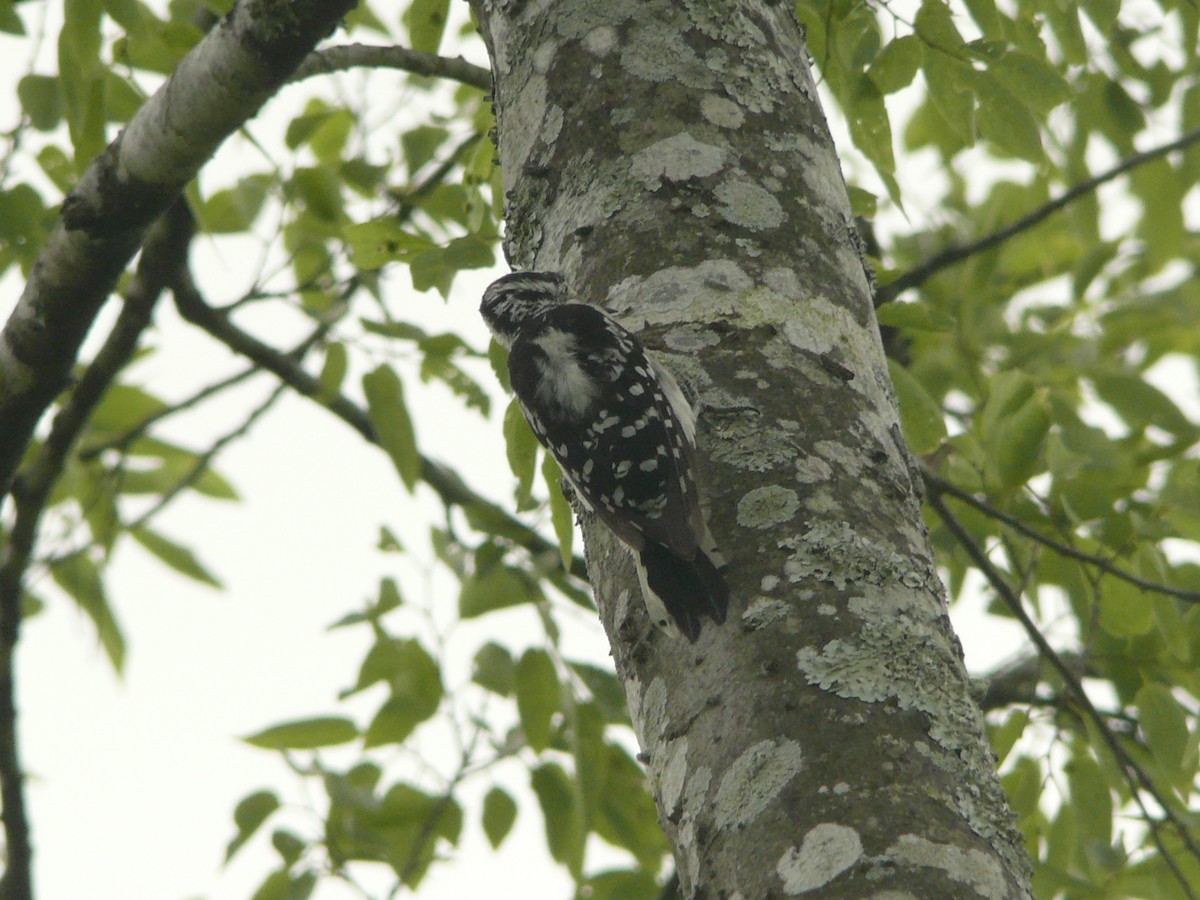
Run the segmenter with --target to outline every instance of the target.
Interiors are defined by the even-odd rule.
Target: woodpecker
[[[653,622],[670,634],[697,640],[704,616],[723,624],[727,614],[728,590],[719,568],[725,565],[703,515],[695,473],[695,415],[674,378],[647,353],[637,338],[599,308],[571,301],[561,275],[548,272],[515,272],[497,279],[485,291],[479,312],[498,342],[507,349],[510,380],[519,406],[537,439],[557,462],[584,508],[596,515],[633,553],[644,600]]]

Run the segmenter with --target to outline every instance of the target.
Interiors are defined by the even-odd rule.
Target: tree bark
[[[35,426],[54,397],[65,387],[80,346],[98,312],[153,221],[167,209],[220,144],[276,93],[319,40],[328,35],[357,0],[243,0],[185,57],[169,81],[137,113],[126,128],[90,166],[79,184],[63,202],[61,216],[32,270],[24,292],[0,336],[0,499],[4,496]]]
[[[628,556],[596,523],[584,523],[587,552],[597,599],[687,897],[875,896],[1020,898],[1029,896],[1029,864],[1002,790],[954,634],[922,518],[919,481],[903,440],[839,165],[810,74],[802,38],[788,5],[762,0],[559,0],[553,3],[471,0],[491,55],[508,230],[505,248],[515,267],[562,271],[580,299],[603,306],[623,319],[675,372],[698,407],[701,466],[714,531],[731,563],[727,575],[736,598],[726,625],[706,628],[697,645],[672,640],[648,626]]]

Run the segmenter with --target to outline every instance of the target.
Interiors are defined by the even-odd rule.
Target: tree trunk
[[[758,0],[718,3],[672,0],[513,2],[471,0],[492,56],[500,154],[507,206],[507,252],[516,267],[562,271],[581,300],[602,305],[623,319],[675,372],[698,407],[701,466],[714,531],[731,563],[726,573],[736,598],[725,626],[707,625],[696,646],[658,634],[647,622],[628,555],[596,523],[584,523],[588,557],[597,597],[685,893],[690,897],[875,896],[1016,898],[1029,896],[1029,864],[995,773],[995,763],[951,627],[921,512],[919,482],[903,441],[840,169],[811,78],[799,29],[787,4]]]

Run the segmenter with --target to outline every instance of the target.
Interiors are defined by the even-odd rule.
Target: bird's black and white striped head
[[[519,335],[524,324],[550,307],[567,301],[566,289],[562,276],[551,272],[513,272],[494,281],[484,293],[480,308],[481,316],[500,344],[509,348]]]

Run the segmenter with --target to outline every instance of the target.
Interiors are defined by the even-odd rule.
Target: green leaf
[[[345,108],[335,108],[318,99],[309,100],[304,113],[291,120],[285,133],[285,144],[293,150],[306,143],[310,146],[318,160],[324,163],[339,162],[348,136],[355,123],[354,116]]]
[[[355,692],[383,679],[388,683],[391,694],[368,727],[365,736],[365,746],[371,747],[389,743],[402,743],[420,723],[426,721],[436,713],[444,694],[439,665],[418,641],[387,638],[377,641],[364,661]]]
[[[450,241],[445,247],[428,250],[415,256],[411,261],[410,269],[414,290],[423,291],[435,288],[445,297],[455,276],[462,270],[491,267],[494,263],[494,240],[476,235],[470,235]]]
[[[234,855],[249,839],[274,811],[280,807],[280,801],[275,793],[265,790],[260,790],[243,798],[236,806],[233,815],[237,833],[227,846],[225,857],[225,862],[229,861]]]
[[[1186,770],[1184,762],[1191,740],[1187,723],[1187,715],[1169,689],[1162,684],[1150,683],[1143,686],[1137,693],[1134,702],[1138,712],[1138,723],[1146,737],[1146,743],[1159,767],[1186,793],[1194,772]]]
[[[380,582],[378,599],[365,610],[352,612],[344,616],[329,626],[329,631],[366,622],[377,624],[382,616],[401,605],[403,601],[399,588],[394,578],[390,577],[383,577]]]
[[[1003,39],[1003,21],[996,8],[994,0],[965,0],[965,5],[971,16],[987,39]]]
[[[366,271],[376,270],[393,261],[405,262],[417,255],[431,249],[434,245],[427,239],[411,234],[391,220],[377,220],[368,222],[348,225],[342,229],[343,239],[349,244],[352,261],[357,268]]]
[[[539,444],[527,423],[515,398],[506,407],[503,423],[503,432],[506,448],[506,454],[510,469],[517,478],[516,501],[518,510],[525,510],[533,507],[532,492],[533,480],[535,476]]]
[[[306,842],[291,832],[283,829],[278,829],[272,832],[271,843],[285,863],[290,866],[295,864],[301,857],[308,847]]]
[[[403,23],[408,31],[412,48],[418,51],[433,54],[437,53],[444,32],[447,19],[449,0],[414,0],[403,15]]]
[[[114,72],[110,71],[106,74],[105,83],[106,114],[110,122],[124,124],[128,123],[144,103],[145,97],[140,93],[124,78]]]
[[[388,683],[393,694],[405,697],[430,714],[441,700],[442,688],[439,669],[435,661],[417,640],[381,637],[368,652],[360,669],[356,685],[349,693],[355,693],[382,681]]]
[[[401,144],[409,173],[415,173],[430,160],[449,137],[449,131],[443,127],[426,125],[420,125],[404,132],[401,136]]]
[[[332,342],[325,347],[325,357],[319,377],[321,388],[318,398],[321,402],[327,405],[333,402],[339,394],[348,369],[348,354],[344,345],[339,342]]]
[[[294,170],[291,182],[291,187],[296,197],[303,205],[304,209],[324,225],[342,223],[345,219],[341,191],[341,183],[331,168],[324,166],[300,167]]]
[[[1099,600],[1099,623],[1104,630],[1115,637],[1131,637],[1145,634],[1154,626],[1154,607],[1148,595],[1126,582],[1107,578],[1102,585]]]
[[[283,868],[270,874],[253,894],[251,900],[308,900],[317,884],[317,874],[312,871],[305,871],[295,875]]]
[[[464,619],[477,617],[493,611],[542,599],[543,595],[539,587],[527,573],[500,564],[489,567],[486,571],[474,573],[464,581],[459,598],[459,616]],[[478,527],[476,518],[472,517],[473,527]]]
[[[998,727],[988,726],[989,738],[998,763],[1003,763],[1014,746],[1029,724],[1030,718],[1028,711],[1023,709],[1017,709],[1010,713]]]
[[[891,302],[880,306],[876,313],[880,325],[896,327],[916,332],[929,332],[946,334],[954,332],[955,322],[946,312],[927,303],[919,302]]]
[[[368,414],[381,448],[387,452],[407,489],[412,492],[420,479],[422,461],[417,448],[413,426],[404,396],[402,383],[390,366],[382,365],[363,376],[362,382],[368,408]]]
[[[1002,784],[1014,813],[1021,818],[1033,814],[1036,810],[1041,794],[1043,775],[1040,765],[1035,761],[1026,757],[1019,757],[1012,769],[1001,777]]]
[[[877,212],[878,206],[878,199],[876,195],[859,187],[853,186],[848,186],[848,193],[851,204],[852,216],[873,219]]]
[[[1012,94],[986,73],[975,73],[973,83],[979,103],[978,127],[980,134],[998,148],[1015,157],[1037,163],[1042,161],[1044,152],[1037,123],[1026,107]]]
[[[247,231],[255,221],[264,203],[271,180],[267,175],[253,175],[239,180],[236,186],[215,192],[199,207],[198,216],[202,228],[208,233],[239,233]]]
[[[219,589],[223,586],[198,560],[193,551],[170,540],[145,526],[130,530],[131,535],[147,550],[164,563],[181,574],[200,582]]]
[[[381,579],[378,599],[376,607],[380,614],[386,613],[402,605],[402,597],[396,581],[391,577],[385,577]]]
[[[57,79],[40,75],[26,75],[19,80],[17,87],[17,93],[22,109],[28,115],[32,125],[40,131],[49,131],[55,128],[61,120],[63,109],[63,100]]]
[[[571,662],[570,667],[583,682],[591,695],[592,701],[610,723],[627,724],[629,719],[626,699],[623,686],[610,667],[604,668],[581,662]]]
[[[1069,64],[1082,66],[1089,62],[1089,48],[1083,35],[1079,18],[1078,6],[1074,3],[1060,3],[1056,0],[1038,3],[1037,9],[1045,15]]]
[[[1149,426],[1155,426],[1179,438],[1186,438],[1190,443],[1198,429],[1168,396],[1141,377],[1123,373],[1092,375],[1092,381],[1100,398],[1115,410],[1132,429],[1139,430]]]
[[[356,740],[360,734],[353,722],[344,717],[319,717],[279,724],[242,739],[246,743],[263,749],[276,750],[304,750],[344,744]]]
[[[967,146],[973,146],[976,140],[975,97],[971,88],[974,72],[968,65],[940,53],[928,53],[923,68],[933,105],[951,131]]]
[[[1020,50],[1011,49],[989,66],[989,70],[1009,92],[1034,112],[1043,115],[1071,98],[1071,91],[1067,82],[1049,62]]]
[[[485,834],[493,849],[497,849],[511,830],[517,816],[517,805],[508,793],[498,787],[493,787],[484,798],[482,817],[482,823]]]
[[[993,433],[989,446],[988,474],[994,482],[1003,487],[1016,487],[1023,484],[1043,468],[1042,449],[1051,424],[1047,403],[1047,389],[1039,390],[1015,411],[1000,422],[1000,428]]]
[[[113,613],[102,582],[99,569],[85,553],[73,553],[53,564],[50,569],[53,580],[67,593],[93,622],[100,642],[117,674],[122,672],[126,646],[122,631]]]
[[[486,689],[500,696],[509,696],[514,691],[516,663],[507,649],[493,642],[489,642],[478,650],[473,661],[472,681]]]
[[[920,455],[932,452],[946,439],[947,433],[942,412],[936,401],[928,394],[920,383],[903,366],[888,358],[888,366],[899,403],[902,428],[906,440],[913,453]]]
[[[1076,814],[1076,825],[1084,836],[1106,847],[1111,844],[1113,811],[1110,789],[1098,764],[1089,756],[1077,754],[1066,764],[1071,804]]]
[[[30,241],[42,230],[42,223],[46,216],[46,209],[40,195],[33,188],[26,184],[17,184],[10,190],[0,190],[0,237],[11,243]]]
[[[573,564],[574,518],[574,512],[563,493],[561,469],[550,454],[544,454],[542,469],[543,478],[547,486],[552,525],[559,546],[561,562],[565,571],[570,572]]]
[[[646,869],[653,871],[662,857],[669,849],[658,820],[655,804],[647,788],[645,771],[621,747],[610,744],[602,746],[600,762],[603,773],[603,786],[597,793],[588,795],[595,803],[595,831],[609,843],[629,850]]]
[[[1131,187],[1142,203],[1143,213],[1138,226],[1138,234],[1144,239],[1146,255],[1152,267],[1156,269],[1183,253],[1187,228],[1179,198],[1186,192],[1177,171],[1168,159],[1157,159],[1135,168],[1130,174]]]
[[[589,900],[657,900],[663,893],[663,889],[649,870],[609,870],[589,877],[583,883],[582,888]]]
[[[437,855],[441,840],[456,846],[461,834],[463,817],[461,808],[450,795],[431,796],[406,785],[398,784],[390,788],[377,807],[363,817],[362,825],[380,839],[384,859],[409,887],[416,888]]]
[[[16,0],[3,0],[0,4],[0,32],[20,36],[26,33],[22,20],[13,8]]]
[[[856,83],[848,111],[849,130],[853,141],[880,173],[894,173],[895,165],[890,122],[883,96],[873,82],[864,75]]]
[[[955,58],[963,46],[964,42],[955,25],[949,5],[943,0],[922,0],[914,21],[915,27],[920,39],[930,47],[929,56],[940,55]]]
[[[122,434],[141,424],[142,421],[165,410],[168,406],[161,400],[142,389],[131,385],[115,383],[106,390],[101,401],[97,406],[89,422],[89,426],[94,430],[112,434]]]
[[[976,417],[973,427],[981,442],[985,442],[994,436],[1001,423],[1034,396],[1034,383],[1025,373],[1013,370],[1000,373],[988,383],[988,393],[982,408]]]
[[[102,5],[98,0],[65,0],[62,25],[58,43],[59,79],[71,140],[75,150],[76,168],[80,170],[105,146],[105,70],[100,60]]]
[[[552,719],[560,704],[559,683],[553,662],[545,651],[531,648],[523,654],[515,669],[515,685],[519,718],[528,745],[538,753],[549,745]]]
[[[531,772],[531,781],[544,817],[547,845],[552,857],[558,862],[564,864],[577,879],[582,871],[583,854],[586,835],[583,812],[578,803],[572,780],[561,767],[554,763],[545,763]]]
[[[898,37],[889,42],[868,68],[867,75],[883,95],[893,93],[911,84],[923,60],[923,45],[920,38],[914,34]]]
[[[47,176],[57,189],[65,193],[73,187],[75,182],[75,173],[71,162],[63,151],[54,145],[47,145],[38,152],[37,157],[38,165]]]

